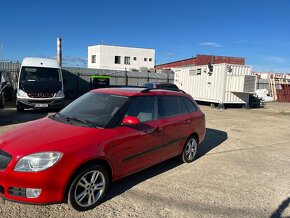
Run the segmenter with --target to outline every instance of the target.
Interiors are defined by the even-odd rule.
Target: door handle
[[[185,124],[191,124],[191,120],[189,120],[191,119],[187,120],[186,119]]]
[[[152,133],[156,132],[160,132],[164,129],[160,127],[155,127],[157,128],[153,128],[145,130],[144,131],[142,135],[152,134]]]

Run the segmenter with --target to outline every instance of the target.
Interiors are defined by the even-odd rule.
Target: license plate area
[[[36,103],[34,107],[37,108],[47,108],[48,106],[48,104],[38,103],[37,104]]]

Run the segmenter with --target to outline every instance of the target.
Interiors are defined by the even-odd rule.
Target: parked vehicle
[[[157,89],[161,89],[174,90],[178,91],[179,89],[176,85],[172,83],[158,82],[150,82],[146,83],[142,86],[144,87],[154,89],[154,88]]]
[[[4,108],[7,100],[12,100],[13,96],[13,87],[12,80],[8,72],[4,72],[0,71],[0,108]]]
[[[62,74],[60,66],[57,60],[44,58],[25,58],[22,63],[18,82],[17,91],[17,98],[16,103],[17,111],[21,112],[26,108],[63,108],[63,103],[64,95]]]
[[[195,158],[199,144],[204,140],[205,132],[205,117],[191,96],[182,92],[163,90],[153,90],[141,88],[106,88],[93,90],[82,96],[54,115],[27,123],[22,126],[9,131],[0,136],[0,196],[10,200],[26,203],[43,204],[66,202],[73,208],[79,211],[92,209],[102,202],[111,182],[119,179],[175,156],[180,156],[185,163],[191,163]]]

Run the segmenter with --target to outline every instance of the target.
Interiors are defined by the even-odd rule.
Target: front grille
[[[11,155],[1,150],[0,151],[0,170],[2,170],[6,169],[12,157]]]
[[[27,95],[31,98],[52,98],[54,95],[54,93],[28,93]]]

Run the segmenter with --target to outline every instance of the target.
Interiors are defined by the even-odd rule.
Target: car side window
[[[159,108],[159,118],[161,118],[176,115],[181,113],[180,105],[179,103],[178,96],[159,96],[159,100],[158,104]]]
[[[194,103],[187,98],[183,97],[181,98],[182,100],[182,102],[183,100],[187,108],[190,113],[193,112],[197,111],[197,108]]]
[[[187,107],[185,102],[184,97],[179,97],[180,106],[181,110],[181,113],[189,113],[189,111]]]
[[[128,108],[127,113],[126,111],[126,116],[133,116],[137,117],[140,121],[140,122],[144,122],[152,120],[154,120],[157,118],[156,103],[156,97],[154,96],[141,96],[139,97],[135,97],[133,101]]]

